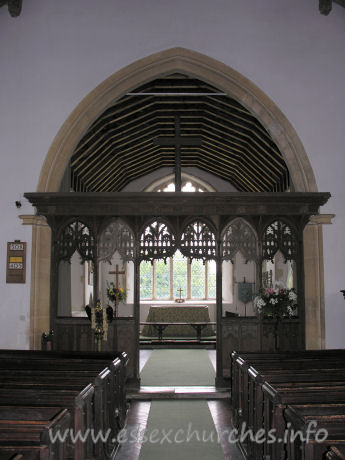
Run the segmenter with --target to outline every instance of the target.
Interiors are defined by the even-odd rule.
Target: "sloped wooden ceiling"
[[[236,101],[222,93],[217,89],[201,81],[178,74],[174,74],[145,84],[116,102],[109,108],[90,126],[71,157],[71,182],[73,191],[96,192],[118,192],[131,181],[162,167],[174,167],[175,155],[175,146],[160,146],[153,141],[158,137],[171,137],[175,135],[175,115],[180,116],[181,136],[194,136],[202,139],[202,146],[181,146],[181,167],[196,167],[213,174],[231,183],[237,190],[246,192],[285,191],[290,187],[289,172],[280,152],[265,129],[251,113]]]

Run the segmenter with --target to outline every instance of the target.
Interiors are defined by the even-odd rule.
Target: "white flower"
[[[271,298],[269,302],[273,305],[274,305],[278,303],[278,299],[272,298]]]
[[[258,312],[262,312],[261,311],[264,306],[266,306],[266,302],[261,298],[260,297],[256,297],[254,300],[254,305]]]
[[[288,295],[289,300],[294,301],[298,300],[297,299],[297,296],[295,292],[294,291],[290,291]]]

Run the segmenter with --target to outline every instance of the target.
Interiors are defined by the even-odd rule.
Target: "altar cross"
[[[180,297],[180,299],[183,291],[183,290],[181,288],[177,290],[179,293]]]
[[[109,274],[115,274],[115,288],[118,289],[119,287],[119,275],[124,274],[125,274],[125,270],[121,271],[119,271],[119,267],[117,263],[116,266],[116,270],[114,271],[110,271]]]
[[[181,146],[185,145],[194,146],[201,146],[202,142],[201,138],[197,137],[193,137],[181,136],[181,131],[180,118],[177,114],[175,117],[175,133],[174,137],[165,137],[161,136],[155,139],[154,140],[154,144],[162,146],[175,146],[175,191],[180,193],[182,184],[181,167]]]

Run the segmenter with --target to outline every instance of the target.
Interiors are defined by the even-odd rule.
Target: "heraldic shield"
[[[243,303],[246,304],[248,303],[252,300],[253,296],[253,284],[255,283],[243,282],[239,282],[238,285],[238,300]]]

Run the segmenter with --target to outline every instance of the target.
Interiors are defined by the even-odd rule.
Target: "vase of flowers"
[[[295,289],[281,288],[268,288],[260,290],[254,299],[254,308],[258,316],[262,318],[270,318],[279,319],[290,318],[296,316],[297,303],[297,295]]]
[[[122,302],[126,300],[126,292],[124,289],[116,287],[114,283],[110,282],[111,283],[107,283],[107,287],[106,294],[110,302],[114,304],[114,312],[115,312],[114,316],[117,317],[118,315],[118,308],[119,302]],[[110,307],[111,308],[109,304],[108,307]]]

